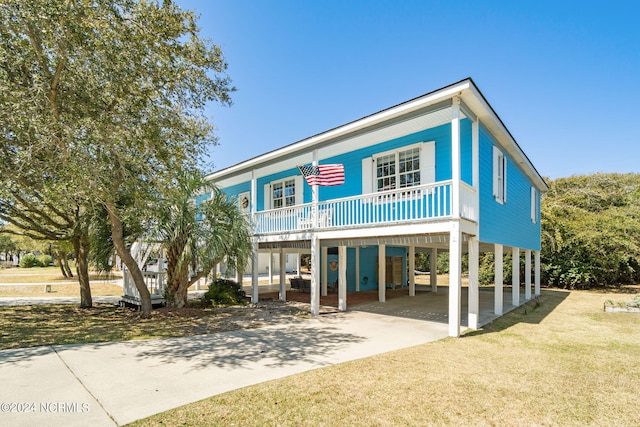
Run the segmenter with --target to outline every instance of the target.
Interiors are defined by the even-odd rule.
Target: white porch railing
[[[317,207],[316,229],[366,227],[394,223],[415,222],[446,219],[452,216],[452,181],[444,181],[438,183],[374,193],[320,202]],[[290,207],[257,212],[254,217],[255,234],[279,234],[312,229],[314,225],[312,203]],[[471,186],[461,182],[461,216],[466,219],[477,221],[477,193]]]
[[[151,295],[152,303],[164,303],[164,294],[166,286],[165,273],[163,272],[143,272],[142,273],[147,287]],[[140,301],[140,295],[133,281],[131,274],[128,270],[123,270],[123,301],[129,303],[139,305]]]
[[[478,196],[476,191],[473,187],[462,181],[461,182],[460,189],[461,193],[460,204],[460,214],[462,218],[468,219],[473,221],[477,221],[478,216],[479,202]]]

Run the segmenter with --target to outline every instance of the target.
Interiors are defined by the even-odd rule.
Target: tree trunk
[[[112,238],[116,251],[129,271],[140,296],[141,310],[144,317],[148,317],[152,309],[152,305],[150,293],[146,285],[141,271],[135,260],[131,255],[124,242],[123,231],[123,227],[114,204],[110,202],[105,202],[105,207],[108,214],[111,226]]]
[[[57,263],[60,269],[63,276],[63,277],[68,278],[69,278],[65,269],[62,262],[62,257],[65,256],[66,258],[66,253],[65,255],[61,250],[57,251]]]
[[[175,264],[168,262],[167,277],[167,305],[177,308],[181,308],[185,306],[187,302],[188,288],[190,286],[188,278],[188,266],[184,263],[179,267]]]
[[[72,279],[73,275],[69,265],[68,258],[66,253],[64,253],[63,261],[63,265],[68,277]]]
[[[72,239],[76,258],[76,268],[80,289],[80,295],[81,299],[80,304],[81,308],[92,308],[92,298],[89,280],[88,261],[89,243],[86,238],[77,237]]]
[[[188,288],[184,287],[177,289],[175,293],[173,295],[173,306],[177,308],[181,308],[185,306],[187,302]]]

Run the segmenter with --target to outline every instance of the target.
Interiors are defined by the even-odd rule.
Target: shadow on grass
[[[533,324],[539,324],[550,314],[570,295],[570,291],[555,289],[543,289],[540,296],[534,297],[520,306],[515,308],[504,315],[493,320],[478,330],[466,332],[463,336],[467,337],[481,335],[489,333],[498,332],[520,323]]]

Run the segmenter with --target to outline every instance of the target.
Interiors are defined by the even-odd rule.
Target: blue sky
[[[217,129],[219,144],[210,151],[215,171],[313,135],[471,76],[541,174],[551,178],[598,172],[640,172],[640,24],[640,2],[545,1],[318,1],[176,0],[184,8],[199,11],[202,34],[221,46],[229,65],[228,72],[238,90],[233,96],[234,105],[230,108],[214,105],[207,111]]]

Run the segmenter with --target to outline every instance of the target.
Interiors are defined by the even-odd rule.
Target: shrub
[[[216,279],[209,287],[209,288],[202,298],[205,305],[227,305],[246,304],[246,294],[238,283],[224,279]]]
[[[31,253],[29,253],[22,256],[19,264],[21,268],[25,268],[40,267],[41,265],[39,261],[35,255]]]
[[[51,265],[52,261],[53,261],[51,256],[50,255],[44,254],[45,255],[41,255],[37,258],[39,263],[40,263],[40,266],[45,267]]]

